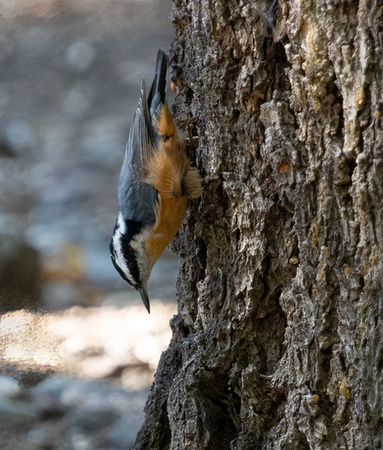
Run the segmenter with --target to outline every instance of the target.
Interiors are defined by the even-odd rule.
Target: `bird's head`
[[[147,289],[147,284],[150,274],[152,266],[149,261],[146,249],[144,243],[148,233],[140,223],[133,221],[124,219],[121,213],[119,213],[110,244],[110,257],[115,268],[122,278],[139,292],[146,308],[150,314],[150,304]]]

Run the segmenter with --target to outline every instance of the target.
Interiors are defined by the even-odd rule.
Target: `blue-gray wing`
[[[155,147],[155,133],[152,124],[146,97],[146,92],[145,83],[143,80],[138,106],[134,116],[130,131],[123,164],[121,171],[118,190],[118,201],[120,210],[126,220],[133,220],[144,223],[148,225],[155,223],[155,209],[158,199],[158,193],[156,189],[150,185],[142,181],[144,171],[143,164]]]

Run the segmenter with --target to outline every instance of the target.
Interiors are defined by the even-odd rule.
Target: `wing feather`
[[[159,198],[158,190],[143,180],[146,180],[145,166],[158,148],[161,137],[157,134],[156,127],[166,100],[166,84],[168,61],[166,53],[159,49],[157,58],[155,75],[150,92],[147,98],[145,81],[142,82],[140,97],[130,130],[128,142],[120,176],[118,192],[119,208],[125,219],[139,221],[148,225],[153,225],[156,221],[156,214]]]
[[[139,221],[149,225],[155,223],[155,210],[158,200],[158,193],[156,189],[143,181],[144,161],[148,159],[155,146],[155,136],[152,124],[146,97],[146,89],[145,82],[143,79],[140,97],[130,130],[129,137],[120,176],[118,191],[119,208],[125,219]]]

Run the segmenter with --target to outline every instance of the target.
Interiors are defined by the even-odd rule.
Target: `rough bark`
[[[383,447],[383,315],[382,308],[383,192],[382,107],[383,99],[383,8],[378,0],[349,1],[317,0],[281,2],[218,0],[174,0],[173,15],[176,38],[172,49],[173,69],[181,84],[176,107],[181,126],[194,116],[200,143],[194,160],[204,178],[204,192],[200,201],[192,205],[179,237],[181,264],[178,292],[179,313],[172,321],[173,339],[162,357],[146,407],[146,421],[136,440],[135,449],[334,449],[373,449]]]

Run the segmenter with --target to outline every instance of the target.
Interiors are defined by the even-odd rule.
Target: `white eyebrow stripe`
[[[117,221],[119,228],[119,230],[120,234],[124,234],[126,231],[126,225],[124,220],[123,219],[121,212],[118,213]]]
[[[134,285],[138,283],[132,276],[124,258],[122,250],[122,237],[126,230],[126,225],[120,212],[119,211],[117,220],[118,226],[115,233],[113,237],[113,245],[115,252],[115,261],[129,281]]]

